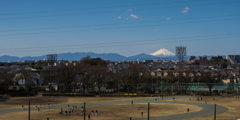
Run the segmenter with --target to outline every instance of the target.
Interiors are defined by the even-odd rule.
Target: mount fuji
[[[160,56],[174,56],[175,54],[171,52],[166,49],[162,48],[164,49],[161,49],[155,52],[150,54],[150,55],[159,57]]]

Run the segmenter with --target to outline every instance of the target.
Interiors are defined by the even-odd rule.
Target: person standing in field
[[[94,111],[92,109],[92,116],[94,116]]]
[[[97,115],[98,111],[96,109],[95,115]]]

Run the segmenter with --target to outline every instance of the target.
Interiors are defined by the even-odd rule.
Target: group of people
[[[41,111],[40,110],[40,108],[46,109],[45,108],[51,109],[50,104],[48,102],[48,107],[45,107],[45,105],[42,106],[41,103],[39,107],[35,106],[35,110]],[[23,103],[22,105],[22,109],[25,110]],[[52,104],[52,108],[53,110],[53,106]]]
[[[66,110],[65,112],[65,116],[72,114],[74,114],[74,111],[76,115],[77,114],[76,110],[77,112],[77,106],[73,106],[71,109],[69,105],[67,107],[69,111]],[[95,115],[94,113],[94,110],[92,110],[92,116],[97,115],[98,115],[98,110],[95,111]],[[82,105],[81,110],[81,117],[84,113],[84,109]],[[58,113],[63,114],[63,110],[64,109],[60,108],[60,112]],[[90,119],[90,114],[88,114],[88,118]]]
[[[66,109],[65,114],[65,116],[72,114],[75,114],[73,113],[77,114],[76,110],[77,112],[77,106],[73,106],[71,109],[69,105],[68,106],[68,112]],[[60,108],[60,112],[58,113],[62,114],[63,110],[64,109]]]
[[[96,110],[95,113],[96,116],[98,114],[98,110]],[[92,110],[92,116],[94,116],[94,110]],[[88,114],[88,118],[90,119],[90,114]]]

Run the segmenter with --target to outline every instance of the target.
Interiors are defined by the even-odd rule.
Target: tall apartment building
[[[235,64],[240,63],[240,55],[226,55],[226,59],[230,61],[232,63],[230,64]]]

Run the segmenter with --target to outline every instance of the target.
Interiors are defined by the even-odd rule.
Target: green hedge
[[[65,94],[61,93],[62,94],[52,93],[47,94],[49,93],[45,93],[41,95],[44,96],[75,96],[82,97],[80,96],[87,97],[95,97],[95,95],[93,94]]]

